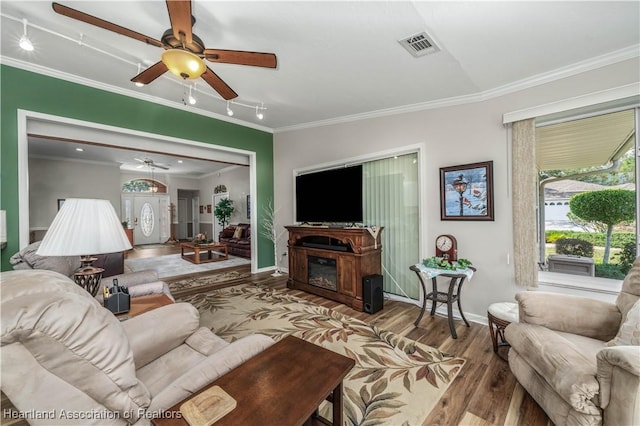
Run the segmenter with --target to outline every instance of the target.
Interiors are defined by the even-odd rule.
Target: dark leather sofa
[[[234,255],[247,258],[251,258],[251,228],[250,224],[244,223],[240,223],[236,225],[230,225],[224,228],[219,234],[219,242],[225,243],[228,249],[228,253]],[[239,227],[241,230],[237,231]]]

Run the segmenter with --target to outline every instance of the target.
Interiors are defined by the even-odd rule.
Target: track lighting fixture
[[[143,87],[145,83],[137,82],[134,84],[138,87]],[[139,74],[140,74],[142,70],[141,71],[141,66],[139,62],[137,65],[138,72],[136,73]]]
[[[107,52],[84,41],[84,35],[82,34],[75,38],[67,36],[53,30],[40,26],[31,26],[39,31],[76,43],[84,48],[92,50],[101,54],[106,55],[119,60],[133,67],[137,66],[138,74],[140,74],[148,65],[137,63]],[[27,20],[13,16],[3,14],[3,17],[15,22],[22,22],[23,26],[23,34],[19,40],[19,46],[26,51],[34,51],[34,46],[28,36],[27,26],[29,25]],[[236,99],[233,103],[234,109],[240,108],[255,109],[256,113],[256,118],[263,121],[265,108],[263,103],[260,105],[252,105]],[[189,104],[194,105],[197,101],[192,94],[195,84],[190,89],[187,97],[185,81],[180,81],[173,79],[168,80],[183,85],[183,92],[182,103],[185,105]],[[203,92],[204,97],[213,97],[216,102],[226,102],[228,116],[233,116],[234,112],[231,108],[232,103]],[[141,87],[146,86],[142,83],[135,82],[137,87]]]
[[[194,105],[198,102],[197,101],[195,97],[193,97],[192,92],[193,86],[190,86],[189,88],[189,92],[188,101],[190,105]]]
[[[27,34],[27,20],[23,18],[23,34],[19,41],[19,45],[23,50],[28,51],[33,51],[34,47]]]

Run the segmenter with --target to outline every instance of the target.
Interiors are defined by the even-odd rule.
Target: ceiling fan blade
[[[228,100],[238,97],[237,93],[232,89],[216,74],[208,67],[206,67],[206,71],[201,77],[215,90],[226,100]]]
[[[112,23],[93,16],[54,2],[52,4],[53,10],[57,13],[83,22],[111,31],[158,47],[162,47],[162,43],[158,40],[152,38],[142,34]]]
[[[131,79],[132,82],[136,83],[149,84],[160,76],[168,70],[167,66],[161,61],[159,61]]]
[[[183,40],[189,46],[192,42],[192,25],[191,0],[166,0],[167,7],[174,36],[177,40]]]
[[[153,163],[152,166],[153,167],[165,170],[169,170],[170,168],[166,166],[155,163]]]
[[[277,68],[277,59],[275,54],[271,53],[252,52],[232,50],[210,49],[204,49],[204,55],[206,59],[212,62],[217,62],[271,68]]]

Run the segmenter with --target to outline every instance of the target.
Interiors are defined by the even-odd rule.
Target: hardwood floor
[[[451,339],[447,319],[439,316],[431,317],[426,313],[418,327],[413,324],[419,313],[418,306],[398,301],[385,300],[383,310],[372,315],[356,311],[342,304],[307,293],[286,288],[287,276],[273,277],[268,273],[253,274],[241,282],[272,287],[396,333],[437,348],[446,353],[465,358],[467,362],[457,377],[422,425],[459,426],[544,426],[552,424],[544,412],[517,382],[506,362],[493,353],[488,327],[474,323],[467,328],[462,321],[456,321],[457,339]],[[136,247],[127,254],[127,258],[149,257],[179,252],[179,245],[158,245],[154,247]],[[4,417],[0,424],[5,425],[26,423],[8,421]],[[2,394],[2,409],[11,405]]]
[[[426,313],[418,327],[413,324],[419,313],[419,307],[399,301],[385,300],[383,310],[371,315],[355,311],[349,307],[327,299],[297,290],[286,289],[286,276],[274,278],[269,273],[253,274],[246,282],[273,287],[291,294],[402,335],[422,343],[438,348],[444,352],[465,358],[467,362],[457,377],[422,425],[497,426],[544,426],[553,424],[544,412],[517,382],[509,368],[508,363],[493,353],[488,326],[473,323],[467,328],[462,321],[456,321],[457,340],[451,337],[447,319],[439,316],[431,317]]]

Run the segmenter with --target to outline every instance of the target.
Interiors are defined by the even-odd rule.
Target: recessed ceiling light
[[[178,163],[182,164],[183,162],[183,160],[178,160]]]
[[[79,152],[83,152],[85,150],[82,148],[78,148],[80,147],[74,149]]]

